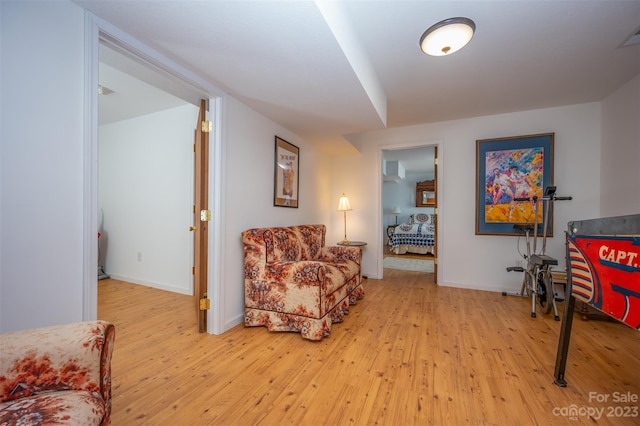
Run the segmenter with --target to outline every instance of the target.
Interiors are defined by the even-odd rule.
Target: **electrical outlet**
[[[137,261],[140,262],[142,261],[142,254],[143,253],[139,252],[137,254]]]

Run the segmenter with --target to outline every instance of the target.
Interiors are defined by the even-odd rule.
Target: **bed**
[[[389,237],[390,250],[395,254],[415,253],[420,254],[434,254],[434,236],[435,226],[432,214],[419,213],[409,216],[408,223],[401,224],[395,227]]]

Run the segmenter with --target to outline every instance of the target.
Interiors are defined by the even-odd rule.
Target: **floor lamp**
[[[339,200],[338,211],[343,211],[344,213],[344,240],[341,242],[344,244],[348,244],[349,240],[347,239],[346,224],[346,212],[352,210],[352,209],[349,203],[348,197],[343,193]]]

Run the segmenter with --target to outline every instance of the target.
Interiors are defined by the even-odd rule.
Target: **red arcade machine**
[[[564,387],[566,383],[564,376],[576,298],[634,329],[640,330],[640,214],[634,215],[579,221],[569,222],[566,238],[567,256],[567,281],[570,296],[564,310],[555,367],[555,384]]]

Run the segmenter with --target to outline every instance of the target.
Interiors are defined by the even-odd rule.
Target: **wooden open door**
[[[207,332],[207,311],[211,305],[207,296],[208,278],[208,227],[211,214],[208,205],[209,143],[210,122],[206,120],[207,100],[202,99],[200,103],[200,108],[195,133],[194,153],[195,161],[194,171],[195,181],[194,187],[193,226],[189,229],[194,232],[194,264],[193,268],[194,282],[194,299],[197,315],[199,333]]]

